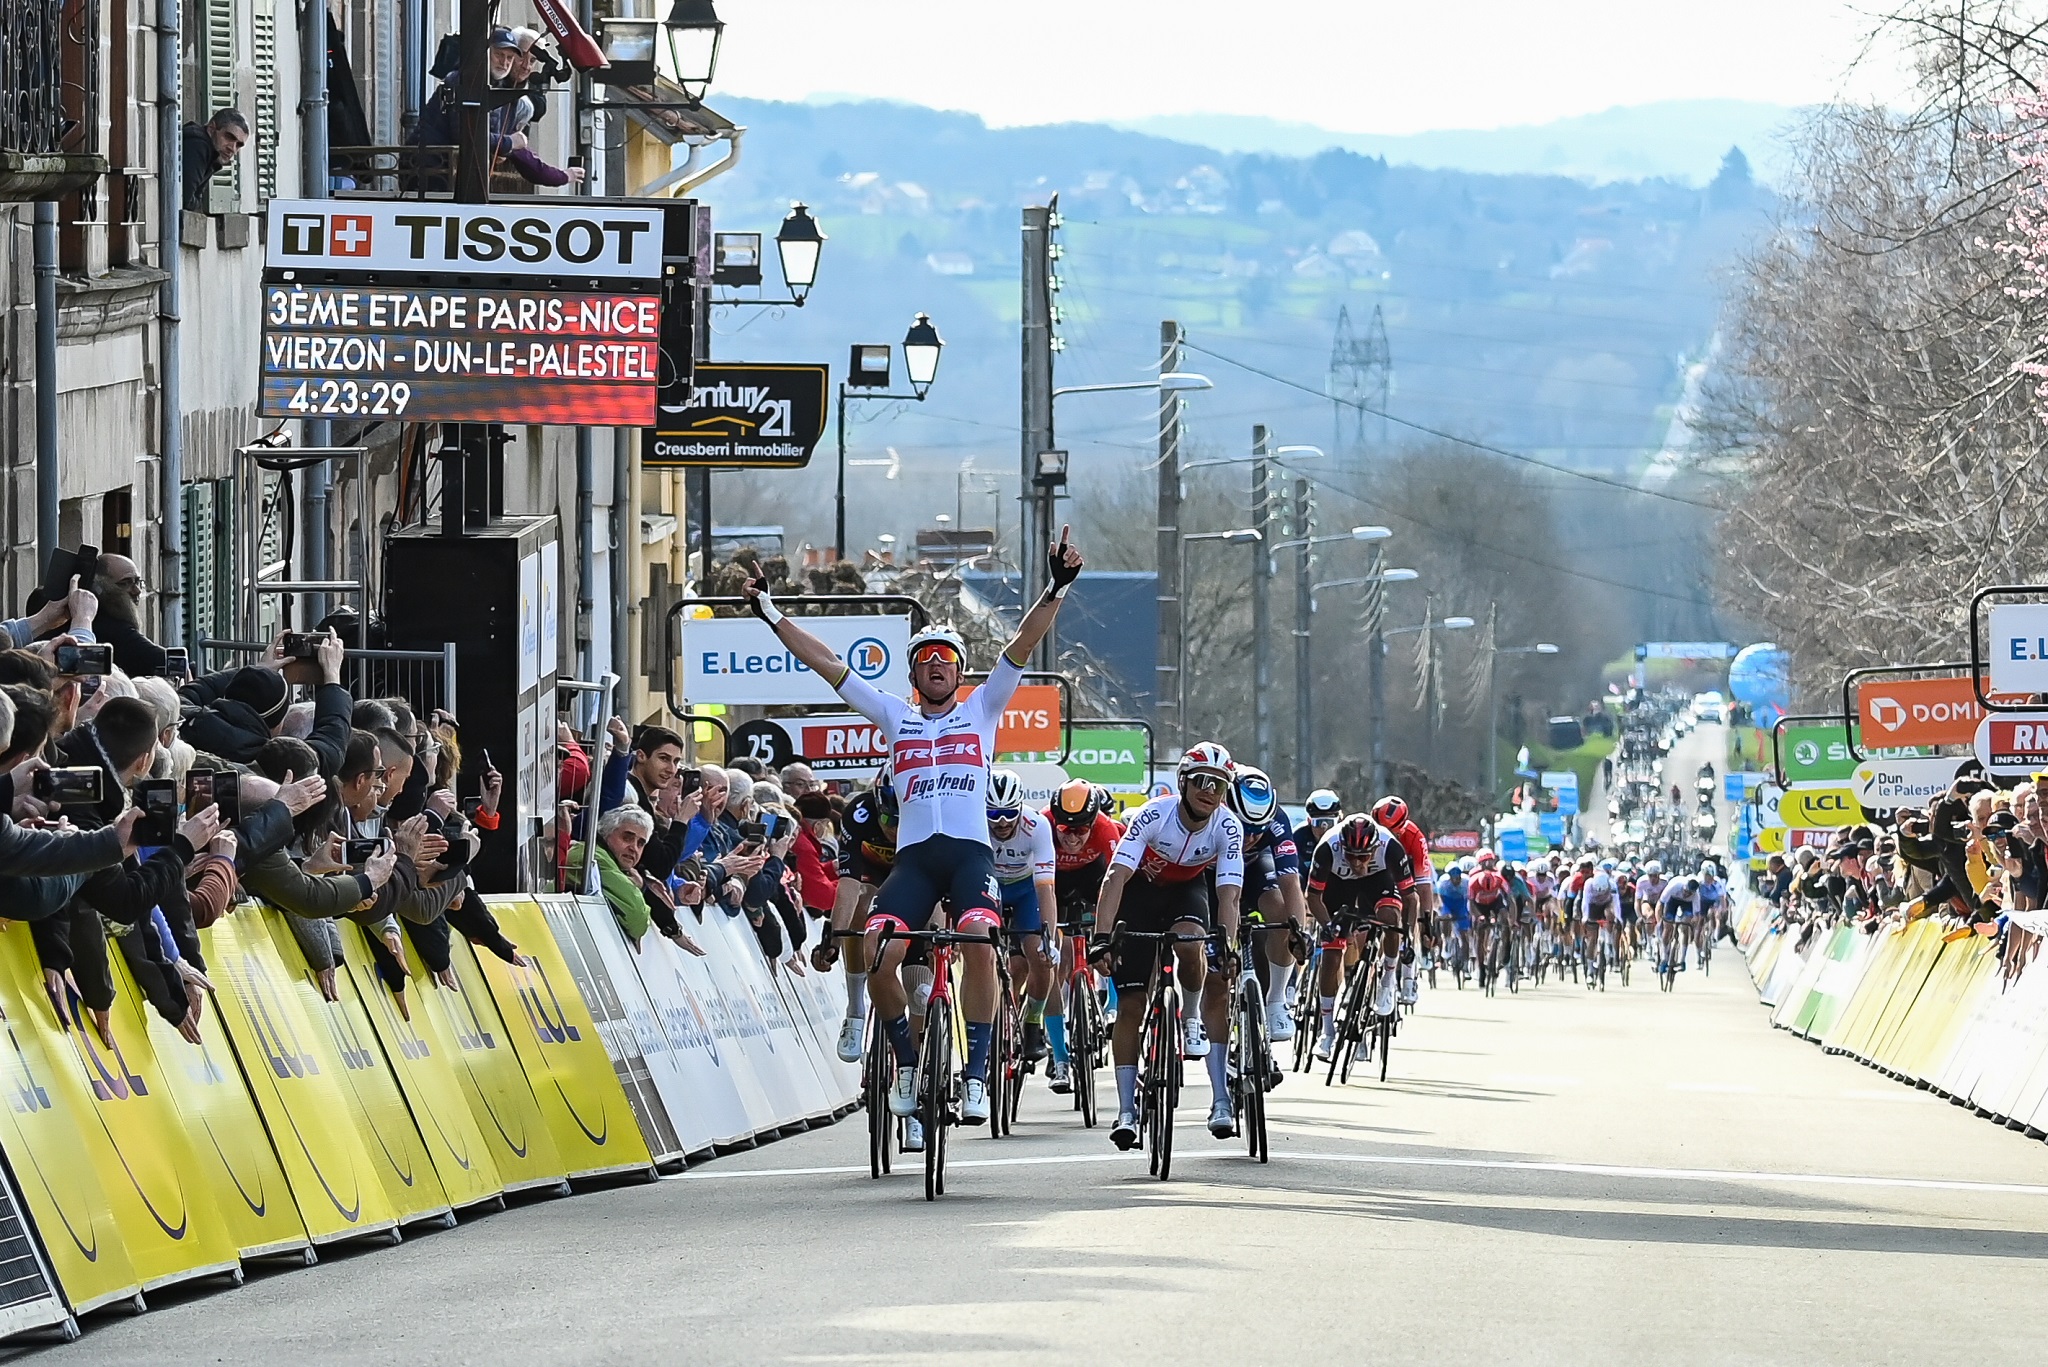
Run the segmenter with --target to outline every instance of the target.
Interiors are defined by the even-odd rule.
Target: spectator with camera
[[[331,630],[321,633],[284,632],[258,663],[213,673],[187,683],[179,691],[185,706],[181,735],[200,752],[243,767],[251,763],[264,744],[282,731],[294,684],[313,688],[314,717],[307,741],[319,758],[320,772],[330,774],[338,768],[349,737],[354,701],[339,681],[345,647]]]
[[[126,555],[101,554],[92,586],[97,600],[97,619],[87,619],[100,640],[112,647],[114,663],[133,676],[160,675],[165,671],[168,656],[163,647],[147,636],[142,626],[141,609],[147,582],[134,560]],[[77,614],[73,607],[71,633],[76,636]]]
[[[624,803],[634,803],[650,814],[654,826],[639,863],[651,876],[665,880],[683,859],[694,853],[702,838],[693,841],[691,827],[703,803],[702,773],[686,766],[683,739],[670,728],[643,725],[635,734],[619,716],[607,723],[613,750],[606,763],[600,791],[600,817]]]

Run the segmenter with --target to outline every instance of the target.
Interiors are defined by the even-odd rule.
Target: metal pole
[[[1295,782],[1297,798],[1306,796],[1313,784],[1313,721],[1311,691],[1312,651],[1312,603],[1311,584],[1313,564],[1311,482],[1305,478],[1296,478],[1292,536],[1302,543],[1297,550],[1294,641],[1295,653],[1296,735]]]
[[[1489,802],[1498,802],[1497,750],[1497,651],[1490,651],[1488,670],[1488,720],[1487,769]]]
[[[1179,396],[1161,389],[1160,400],[1157,475],[1157,549],[1156,553],[1158,636],[1155,665],[1155,708],[1161,732],[1176,754],[1184,745],[1184,702],[1180,584],[1179,495]],[[1178,370],[1181,363],[1181,331],[1176,321],[1160,322],[1161,374]]]
[[[632,479],[632,449],[635,433],[630,429],[616,428],[613,434],[612,552],[611,556],[612,670],[623,680],[630,680],[632,655],[630,646],[631,612],[639,537],[637,492]],[[630,705],[630,684],[621,705]]]
[[[1019,554],[1024,604],[1028,606],[1044,588],[1041,555],[1050,542],[1051,490],[1040,490],[1036,483],[1037,453],[1053,448],[1053,368],[1050,270],[1052,225],[1057,203],[1050,205],[1025,207],[1022,218],[1021,413],[1020,490],[1025,511],[1024,531]],[[1057,654],[1052,632],[1048,632],[1037,650],[1037,668],[1050,671]]]
[[[60,530],[61,469],[58,442],[58,369],[56,279],[58,268],[58,206],[55,200],[38,200],[34,208],[33,255],[36,336],[35,341],[36,369],[35,402],[36,426],[37,549],[42,563],[35,568],[39,580],[50,553],[59,546]]]
[[[1480,763],[1486,773],[1489,793],[1494,791],[1496,786],[1494,778],[1494,753],[1495,739],[1492,727],[1491,704],[1498,661],[1497,632],[1498,602],[1490,602],[1484,645],[1487,655],[1488,688],[1489,696],[1489,723]]]
[[[1270,774],[1272,762],[1272,720],[1271,713],[1272,667],[1270,631],[1270,579],[1273,567],[1269,531],[1268,429],[1263,425],[1253,425],[1252,500],[1252,521],[1260,539],[1252,545],[1253,559],[1254,747],[1258,767]]]
[[[846,471],[847,451],[846,428],[847,388],[843,380],[838,387],[836,424],[838,457],[835,529],[835,553],[838,559],[849,559],[846,536]]]
[[[577,586],[576,630],[578,671],[583,679],[595,678],[600,671],[594,648],[594,544],[597,532],[594,499],[595,466],[594,429],[579,425],[574,434],[576,486]],[[586,173],[580,193],[595,194],[600,172],[592,153],[595,112],[581,108],[592,98],[592,79],[580,72],[571,86],[571,111],[576,145]],[[578,19],[587,32],[595,29],[593,0],[578,0]],[[407,97],[412,98],[412,83],[408,79]],[[408,43],[414,30],[409,25]],[[424,64],[422,40],[420,61]]]
[[[1384,756],[1385,710],[1384,666],[1387,647],[1383,624],[1375,613],[1375,622],[1369,640],[1369,671],[1371,738],[1370,748],[1373,795],[1384,795],[1389,789],[1386,760]]]
[[[1183,598],[1176,594],[1174,601],[1175,624],[1173,633],[1176,651],[1174,674],[1176,693],[1174,705],[1175,747],[1177,752],[1185,749],[1186,685],[1186,654],[1184,604]],[[1176,585],[1185,582],[1187,575],[1187,541],[1176,533],[1176,543],[1174,561]]]
[[[179,0],[160,0],[157,23],[158,109],[159,269],[164,272],[159,305],[160,396],[159,563],[156,589],[163,643],[189,647],[185,622],[182,496],[183,472],[181,357],[182,211],[181,40],[181,8]]]
[[[331,151],[329,140],[329,111],[327,26],[329,9],[324,2],[302,6],[300,30],[301,82],[301,195],[308,199],[322,200],[330,197]],[[306,471],[305,504],[302,562],[308,580],[333,579],[329,541],[329,508],[333,474],[332,463],[324,460]],[[332,424],[324,418],[302,422],[302,439],[308,447],[332,446]],[[325,615],[328,598],[323,594],[302,595],[304,625],[310,625]]]
[[[1436,775],[1436,638],[1431,625],[1434,620],[1434,594],[1425,594],[1425,613],[1421,640],[1424,669],[1424,705],[1426,729],[1425,768],[1428,777],[1433,781]]]

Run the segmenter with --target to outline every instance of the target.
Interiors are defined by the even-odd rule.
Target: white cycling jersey
[[[1184,823],[1181,797],[1170,794],[1150,800],[1133,814],[1110,862],[1132,870],[1154,882],[1175,883],[1191,881],[1213,865],[1218,885],[1242,887],[1244,835],[1241,823],[1228,808],[1219,806],[1199,829],[1191,829]]]
[[[938,834],[990,845],[985,800],[988,760],[994,753],[997,726],[1022,677],[1022,667],[1005,656],[999,658],[984,684],[941,715],[926,717],[917,704],[903,697],[885,694],[850,669],[833,687],[852,708],[870,720],[888,736],[899,807],[898,850],[907,848]]]
[[[1636,886],[1636,894],[1639,907],[1656,908],[1661,906],[1663,892],[1670,885],[1670,880],[1664,876],[1644,874],[1638,880]]]
[[[999,883],[1008,884],[1027,880],[1050,882],[1056,877],[1056,857],[1050,819],[1026,806],[1011,837],[1006,840],[996,838],[991,831],[994,860],[994,873]]]

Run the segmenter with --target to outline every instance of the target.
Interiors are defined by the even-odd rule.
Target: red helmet
[[[1397,830],[1409,820],[1408,806],[1403,799],[1395,795],[1389,795],[1376,802],[1370,811],[1374,819],[1389,830]]]
[[[1345,821],[1338,829],[1341,847],[1347,855],[1362,855],[1372,850],[1377,844],[1383,833],[1380,827],[1369,817],[1363,814],[1357,814]]]

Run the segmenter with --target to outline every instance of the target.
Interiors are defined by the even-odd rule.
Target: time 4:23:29
[[[287,408],[294,412],[329,415],[397,415],[404,411],[412,395],[411,386],[404,382],[377,381],[367,384],[329,379],[320,381],[302,381],[287,402]]]

